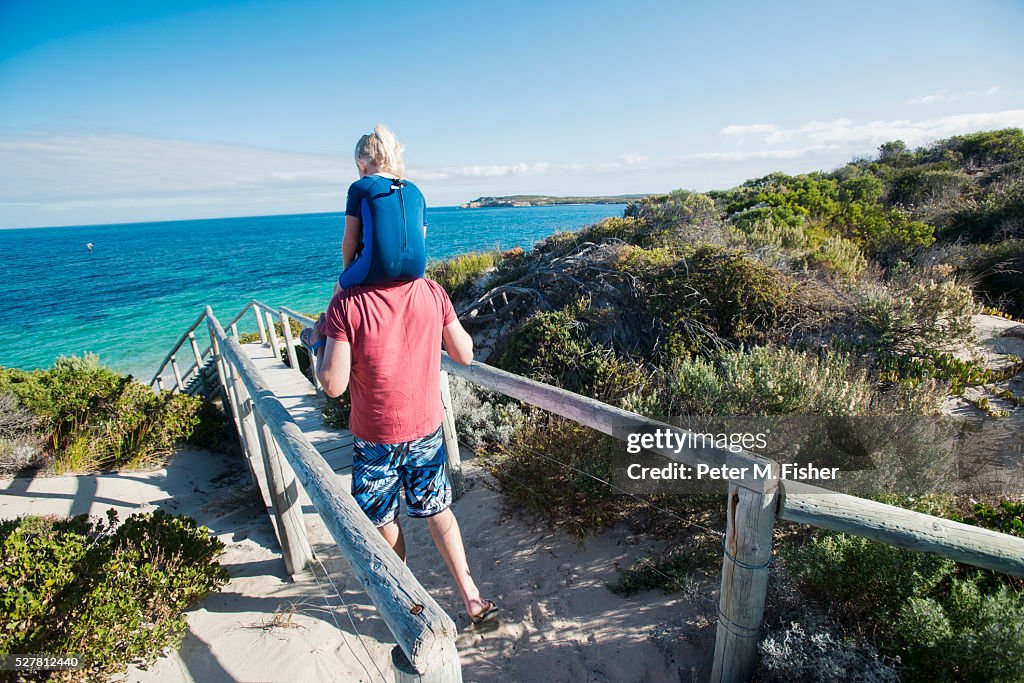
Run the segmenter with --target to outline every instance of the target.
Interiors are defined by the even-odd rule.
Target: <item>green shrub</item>
[[[918,386],[922,381],[937,380],[946,383],[953,394],[961,394],[965,387],[984,383],[990,379],[991,374],[980,361],[972,360],[963,360],[950,353],[916,345],[907,351],[899,352],[883,350],[878,354],[877,365],[881,381],[900,382],[910,386]]]
[[[725,341],[740,344],[764,344],[777,324],[793,311],[790,296],[794,286],[784,274],[749,257],[740,251],[708,246],[698,248],[689,256],[645,278],[647,316],[655,328],[662,326],[664,337],[660,355],[671,357],[685,356],[695,353],[710,355]]]
[[[76,653],[87,667],[81,678],[100,681],[126,670],[129,663],[152,664],[162,648],[178,644],[186,626],[183,611],[228,581],[227,573],[215,560],[224,545],[186,516],[172,516],[162,511],[133,515],[117,528],[114,510],[108,512],[109,524],[89,520],[85,515],[63,520],[29,517],[0,522],[0,538],[4,560],[0,565],[0,611],[4,616],[0,633],[0,654],[41,652]]]
[[[919,681],[952,680],[1013,683],[1019,681],[1024,664],[1024,598],[1003,586],[991,594],[983,594],[974,578],[954,578],[944,596],[909,598],[901,609],[893,629],[899,641],[901,658],[911,673],[910,679]]]
[[[39,418],[54,454],[54,464],[58,471],[86,471],[109,467],[135,467],[150,464],[168,451],[175,440],[187,438],[198,422],[201,399],[167,391],[156,393],[129,376],[121,375],[99,364],[97,356],[87,355],[83,357],[60,357],[51,369],[30,371],[0,368],[0,393],[12,392],[25,407]]]
[[[1024,317],[1024,239],[1004,241],[996,244],[970,245],[966,246],[961,253],[955,255],[953,261],[959,271],[971,279],[977,292],[992,306],[999,308],[1018,318]]]
[[[788,415],[792,414],[853,415],[867,414],[874,393],[865,371],[854,368],[848,355],[833,354],[823,358],[789,348],[757,347],[747,352],[740,350],[723,352],[714,363],[698,357],[676,361],[669,371],[669,386],[675,400],[685,413],[705,415]]]
[[[858,289],[856,306],[860,325],[872,333],[879,347],[894,352],[913,352],[915,348],[946,350],[961,349],[974,340],[973,315],[979,311],[969,287],[953,276],[950,266],[920,269],[901,264],[891,270],[889,279],[884,285],[866,286]]]
[[[848,611],[881,623],[893,621],[909,598],[927,596],[944,580],[952,575],[956,565],[952,561],[845,534],[828,532],[817,535],[807,544],[784,553],[786,565],[795,578],[821,597],[842,605]]]
[[[901,657],[906,680],[1018,681],[1024,666],[1024,595],[998,582],[986,590],[983,574],[957,566],[952,561],[830,531],[816,536],[807,544],[784,552],[785,563],[796,579],[849,618],[860,622],[865,630],[873,631],[881,648]]]
[[[487,252],[469,252],[458,255],[449,259],[428,264],[426,276],[441,284],[453,299],[466,293],[469,288],[484,272],[497,266],[501,259],[501,251],[495,250]]]
[[[644,402],[638,397],[650,394],[651,373],[637,362],[617,355],[613,349],[594,342],[587,338],[585,316],[589,314],[589,301],[582,299],[561,310],[536,314],[524,322],[501,354],[499,364],[505,370],[519,374],[606,402],[618,404],[628,400],[632,406]]]
[[[811,267],[825,270],[843,280],[854,280],[864,272],[868,264],[867,260],[856,243],[840,236],[834,235],[825,239],[808,257],[808,262]]]
[[[975,503],[973,507],[974,518],[967,518],[966,522],[1005,533],[1024,537],[1024,501],[1002,500],[996,508],[984,502]]]
[[[548,420],[535,416],[525,422],[508,443],[498,444],[488,452],[484,465],[494,477],[504,494],[578,538],[597,532],[618,520],[625,509],[616,502],[617,492],[593,477],[608,481],[611,475],[613,458],[618,443],[611,438],[567,419],[552,416]]]
[[[687,589],[693,580],[693,573],[698,570],[707,570],[721,563],[722,544],[715,535],[704,533],[693,537],[684,544],[678,545],[668,552],[656,558],[644,558],[628,568],[618,568],[618,578],[608,586],[610,591],[621,596],[631,596],[643,591],[659,589],[666,593],[671,593]]]

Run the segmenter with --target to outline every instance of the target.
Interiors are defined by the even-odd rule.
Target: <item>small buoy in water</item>
[[[92,253],[93,249],[93,243],[90,242],[85,245],[89,253]]]

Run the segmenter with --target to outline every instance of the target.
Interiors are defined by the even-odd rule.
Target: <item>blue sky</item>
[[[140,2],[0,0],[0,228],[342,210],[346,186],[356,177],[351,148],[377,121],[389,124],[406,145],[409,173],[434,205],[454,205],[484,194],[611,194],[725,187],[776,170],[794,172],[833,167],[854,156],[871,154],[884,140],[901,138],[914,145],[961,132],[1024,124],[1024,2],[924,2],[553,2],[482,3],[198,1]]]

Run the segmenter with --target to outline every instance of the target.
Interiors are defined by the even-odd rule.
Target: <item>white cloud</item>
[[[624,153],[618,156],[618,160],[627,165],[635,165],[644,163],[648,161],[648,157],[645,155],[633,153]]]
[[[728,126],[720,130],[720,136],[735,138],[737,129],[757,128],[765,144],[774,145],[781,139],[803,141],[814,148],[823,150],[861,148],[877,145],[887,141],[901,139],[910,145],[920,145],[946,136],[988,129],[1024,126],[1024,109],[958,115],[914,121],[908,119],[857,123],[848,118],[837,118],[830,121],[813,120],[792,128],[785,128],[772,124],[757,124],[753,126]]]
[[[947,89],[942,89],[932,94],[928,95],[913,97],[906,101],[907,104],[918,104],[927,105],[939,103],[950,102],[961,99],[979,96],[993,96],[1001,91],[1000,86],[992,86],[985,90],[981,91],[974,89],[961,92],[952,92]]]
[[[348,184],[357,177],[348,153],[336,155],[278,151],[243,146],[120,135],[8,135],[0,135],[0,227],[106,222],[341,210]],[[667,158],[650,158],[638,152],[625,152],[612,159],[587,162],[520,161],[513,163],[410,167],[409,175],[422,184],[433,201],[460,202],[481,194],[513,194],[521,191],[578,194],[637,191],[663,191],[677,187],[725,186],[775,170],[798,171],[833,167],[857,155],[872,153],[880,143],[900,138],[913,147],[953,135],[994,128],[1024,127],[1024,109],[914,120],[906,119],[859,122],[847,117],[810,121],[790,127],[769,123],[727,125],[719,131],[722,139],[760,146],[741,149],[715,149]]]
[[[735,139],[740,142],[744,140],[748,137],[759,136],[763,136],[763,140],[768,144],[779,144],[787,141],[792,138],[792,132],[781,128],[780,126],[773,124],[750,124],[746,125],[733,125],[727,126],[720,131],[721,136]]]

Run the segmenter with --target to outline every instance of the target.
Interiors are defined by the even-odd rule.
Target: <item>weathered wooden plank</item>
[[[768,468],[769,476],[759,481],[730,481],[727,505],[727,520],[716,640],[711,683],[738,683],[751,680],[756,669],[759,655],[758,646],[763,618],[772,548],[772,537],[778,498],[778,468]]]
[[[288,307],[283,306],[280,310],[297,321],[305,327],[313,327],[317,321],[296,311]]]
[[[276,332],[275,322],[276,322],[270,312],[265,311],[268,334],[270,339],[270,344],[275,358],[281,360],[281,352],[279,339]]]
[[[183,387],[182,376],[176,360],[176,357],[173,353],[170,358],[170,362],[175,380],[175,385],[172,389],[172,391],[180,391]]]
[[[835,492],[794,481],[782,480],[782,500],[779,518],[845,532],[919,551],[932,553],[960,562],[1024,577],[1024,539],[1019,538]],[[469,366],[461,366],[442,353],[442,367],[451,373],[509,396],[620,438],[627,430],[663,427],[678,429],[564,390],[537,382],[476,362]],[[739,457],[743,464],[763,463],[762,459],[744,455],[736,456],[718,449],[684,450],[678,454],[654,449],[667,457],[692,465],[703,463],[718,465]]]
[[[165,357],[158,367],[153,377],[150,382],[150,386],[155,382],[162,373],[165,367],[169,361],[171,356],[174,355],[186,339],[194,339],[193,330],[197,328],[203,321],[207,312],[203,311],[187,330],[186,332],[182,334]]]
[[[256,304],[255,300],[252,302],[253,306],[253,312],[256,320],[259,337],[262,344],[266,344],[268,340],[263,313]]]
[[[197,365],[201,367],[202,363],[203,354],[200,353],[199,348],[197,341],[195,337],[194,330],[190,330],[188,333],[188,337],[195,359]]]
[[[260,450],[272,500],[274,513],[278,523],[279,539],[288,573],[293,576],[307,570],[313,561],[313,554],[308,538],[302,514],[296,482],[291,468],[282,463],[282,456],[272,433],[258,412],[254,410],[255,425]]]
[[[258,411],[275,436],[277,443],[349,564],[394,635],[399,646],[417,671],[427,673],[443,666],[453,666],[450,659],[456,631],[455,625],[387,544],[360,509],[342,483],[307,439],[280,401],[266,385],[237,340],[225,336],[222,330],[216,330],[222,355],[239,370],[239,376]],[[216,329],[217,323],[211,313],[211,326]]]
[[[392,651],[392,660],[395,683],[461,683],[463,679],[456,649],[454,643],[447,643],[443,646],[447,652],[441,660],[441,664],[429,672],[420,674],[410,663],[401,650],[396,646]]]
[[[931,553],[959,562],[1017,576],[1024,576],[1024,539],[981,528],[831,491],[799,482],[783,480],[779,518],[846,533],[921,552]]]
[[[538,382],[477,362],[464,366],[453,361],[446,353],[442,352],[442,369],[452,374],[521,401],[548,411],[617,438],[624,439],[629,432],[657,429],[666,429],[681,433],[686,430],[642,416],[560,388]],[[761,464],[764,460],[744,454],[734,454],[726,449],[696,449],[684,448],[677,452],[673,449],[650,449],[674,460],[691,465],[706,463],[714,466],[723,465],[730,459],[740,459],[740,466],[751,466],[755,463]]]
[[[289,316],[282,310],[280,313],[280,319],[283,335],[285,339],[286,351],[291,369],[296,372],[300,372],[295,349],[295,345],[292,334],[289,321]]]
[[[455,424],[454,411],[451,395],[448,373],[442,369],[440,373],[440,389],[444,416],[442,427],[447,455],[447,474],[452,488],[453,500],[461,497],[465,491],[465,484],[462,469],[461,457]]]

